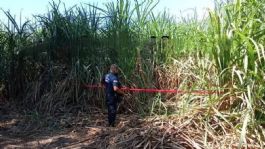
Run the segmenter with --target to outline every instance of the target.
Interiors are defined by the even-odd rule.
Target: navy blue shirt
[[[107,95],[114,96],[116,93],[113,88],[114,86],[119,87],[120,85],[118,84],[120,84],[117,76],[112,73],[109,73],[105,75],[102,81],[105,85],[105,90]]]

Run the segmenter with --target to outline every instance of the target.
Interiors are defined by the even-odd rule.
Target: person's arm
[[[124,95],[125,95],[125,91],[124,93],[121,89],[120,90],[118,85],[119,83],[117,79],[116,79],[114,80],[113,81],[113,90],[119,94]]]
[[[115,92],[119,93],[117,94],[125,95],[125,92],[124,92],[116,86],[113,87],[113,88]]]

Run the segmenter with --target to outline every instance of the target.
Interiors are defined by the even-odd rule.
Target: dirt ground
[[[175,119],[175,117],[164,117],[160,116],[146,117],[141,117],[136,114],[125,114],[119,113],[117,116],[116,127],[107,127],[107,113],[103,112],[99,109],[93,108],[89,110],[94,112],[80,113],[56,113],[51,116],[42,116],[35,112],[14,112],[14,108],[8,108],[0,106],[0,149],[32,149],[49,149],[51,148],[76,149],[133,149],[137,148],[144,149],[179,149],[202,148],[237,148],[238,144],[233,142],[238,142],[238,137],[233,134],[219,135],[207,136],[208,142],[206,147],[204,146],[203,141],[205,132],[203,125],[199,125],[198,120],[202,112],[191,118]],[[254,144],[253,148],[260,148]],[[231,144],[227,144],[230,140]]]
[[[117,135],[121,134],[129,129],[133,129],[137,127],[141,127],[142,120],[138,116],[134,115],[126,115],[120,114],[118,115],[116,127],[107,127],[107,122],[106,124],[107,117],[106,113],[99,112],[85,114],[81,113],[73,115],[74,114],[59,114],[54,117],[45,117],[37,116],[31,113],[30,115],[15,113],[2,108],[0,108],[1,115],[0,116],[0,148],[10,149],[13,148],[63,148],[67,149],[78,148],[116,148],[115,145]]]
[[[60,130],[50,130],[52,131],[44,130],[40,131],[36,130],[33,130],[29,133],[23,134],[24,131],[19,129],[16,125],[14,119],[10,119],[3,122],[1,119],[0,144],[0,148],[108,148],[108,146],[112,144],[111,139],[115,138],[116,134],[124,132],[125,128],[126,122],[128,126],[127,116],[121,115],[120,114],[118,126],[114,128],[106,127],[104,122],[99,120],[93,124],[87,124],[84,126],[80,126],[62,129]]]
[[[160,120],[153,117],[141,117],[135,114],[123,114],[119,113],[117,116],[116,127],[107,127],[107,113],[102,112],[100,109],[91,109],[89,113],[57,113],[52,116],[42,116],[35,112],[24,112],[22,113],[14,112],[14,107],[0,106],[0,148],[6,149],[23,148],[23,149],[38,148],[44,149],[53,148],[76,149],[86,148],[87,149],[94,149],[138,148],[182,148],[186,145],[182,143],[178,144],[177,142],[182,140],[181,138],[175,137],[175,139],[181,139],[174,142],[171,138],[179,132],[176,129],[167,123],[165,123]]]

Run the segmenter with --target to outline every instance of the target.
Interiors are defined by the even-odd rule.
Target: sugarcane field
[[[260,0],[97,0],[44,0],[40,1],[30,0],[0,0],[0,149],[186,149],[265,149],[265,0]]]

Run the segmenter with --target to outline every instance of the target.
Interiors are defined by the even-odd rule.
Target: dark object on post
[[[160,38],[164,39],[169,39],[169,36],[167,35],[165,35]]]

